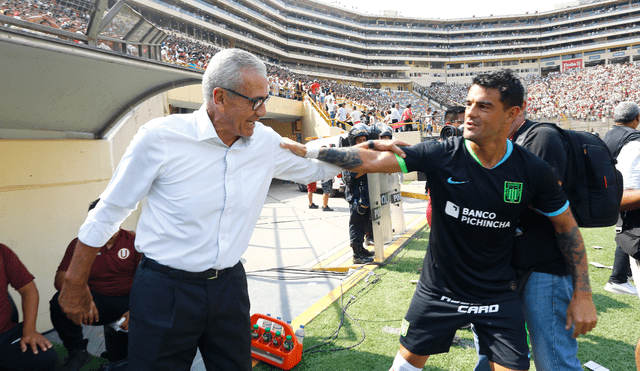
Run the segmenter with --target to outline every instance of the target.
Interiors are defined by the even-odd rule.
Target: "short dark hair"
[[[445,122],[450,122],[455,121],[460,113],[464,113],[465,111],[465,107],[461,106],[454,106],[450,107],[446,110],[444,118]]]
[[[486,88],[497,89],[500,93],[500,100],[505,106],[505,110],[514,106],[521,107],[524,100],[524,86],[512,69],[501,69],[499,70],[493,71],[476,75],[473,79],[473,85],[478,85]]]

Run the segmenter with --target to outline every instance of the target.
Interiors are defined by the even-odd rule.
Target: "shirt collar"
[[[505,154],[503,157],[496,165],[489,169],[490,170],[497,168],[500,165],[509,157],[513,150],[513,144],[510,140],[506,139],[507,145],[507,149]],[[480,160],[475,153],[472,148],[470,144],[471,144],[469,140],[464,139],[464,144],[466,148],[471,155],[480,166],[483,166]]]
[[[221,139],[219,137],[207,112],[205,102],[196,113],[197,140],[200,141],[213,140],[217,142],[222,143]],[[252,141],[252,137],[241,137],[239,141],[235,141],[234,146],[236,143],[241,146],[246,146]]]
[[[205,102],[196,113],[197,140],[200,141],[213,140],[223,144],[217,133],[209,116],[206,109],[206,104]],[[242,137],[234,143],[234,146],[246,147],[250,144],[253,139],[252,137]]]
[[[216,131],[207,113],[206,108],[206,104],[205,102],[196,113],[196,117],[197,137],[198,141],[204,141],[210,139],[219,139]]]

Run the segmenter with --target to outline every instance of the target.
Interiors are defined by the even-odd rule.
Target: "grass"
[[[331,336],[337,328],[342,314],[341,304],[346,306],[350,318],[346,317],[336,339],[313,350],[325,350],[317,353],[305,353],[300,363],[294,369],[298,371],[337,371],[388,370],[398,349],[398,332],[401,320],[406,312],[415,287],[410,281],[417,279],[426,250],[429,230],[423,230],[384,267],[378,268],[364,280],[343,295],[342,302],[339,300],[306,325],[305,350],[323,343],[324,339]],[[626,371],[635,370],[634,349],[640,335],[640,302],[636,296],[613,294],[602,290],[610,275],[611,269],[596,268],[590,265],[589,269],[594,300],[600,321],[594,330],[578,339],[579,347],[578,357],[583,364],[591,360],[613,371]],[[459,345],[452,346],[449,353],[430,356],[424,370],[472,370],[477,359],[470,330],[459,330],[458,335],[462,339]],[[582,230],[589,261],[601,263],[608,266],[612,265],[615,247],[613,227]],[[272,366],[260,363],[253,370],[277,370]],[[591,246],[600,246],[604,249],[595,249]],[[532,361],[531,370],[536,370]]]

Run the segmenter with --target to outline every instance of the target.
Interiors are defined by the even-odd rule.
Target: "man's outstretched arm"
[[[402,171],[395,154],[404,157],[404,153],[398,146],[406,145],[406,143],[392,140],[377,140],[372,142],[375,150],[368,149],[369,141],[353,147],[343,148],[320,148],[317,154],[317,159],[326,162],[331,163],[357,173],[392,173]],[[285,138],[285,141],[281,145],[282,148],[290,150],[298,156],[307,157],[307,148],[303,145]]]

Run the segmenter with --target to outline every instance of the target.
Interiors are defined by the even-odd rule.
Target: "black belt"
[[[205,271],[199,272],[191,272],[178,269],[166,266],[159,263],[154,260],[145,257],[142,262],[145,267],[155,271],[167,274],[170,278],[183,279],[215,279],[220,277],[229,273],[232,268],[228,268],[220,270],[213,269],[209,269]]]

